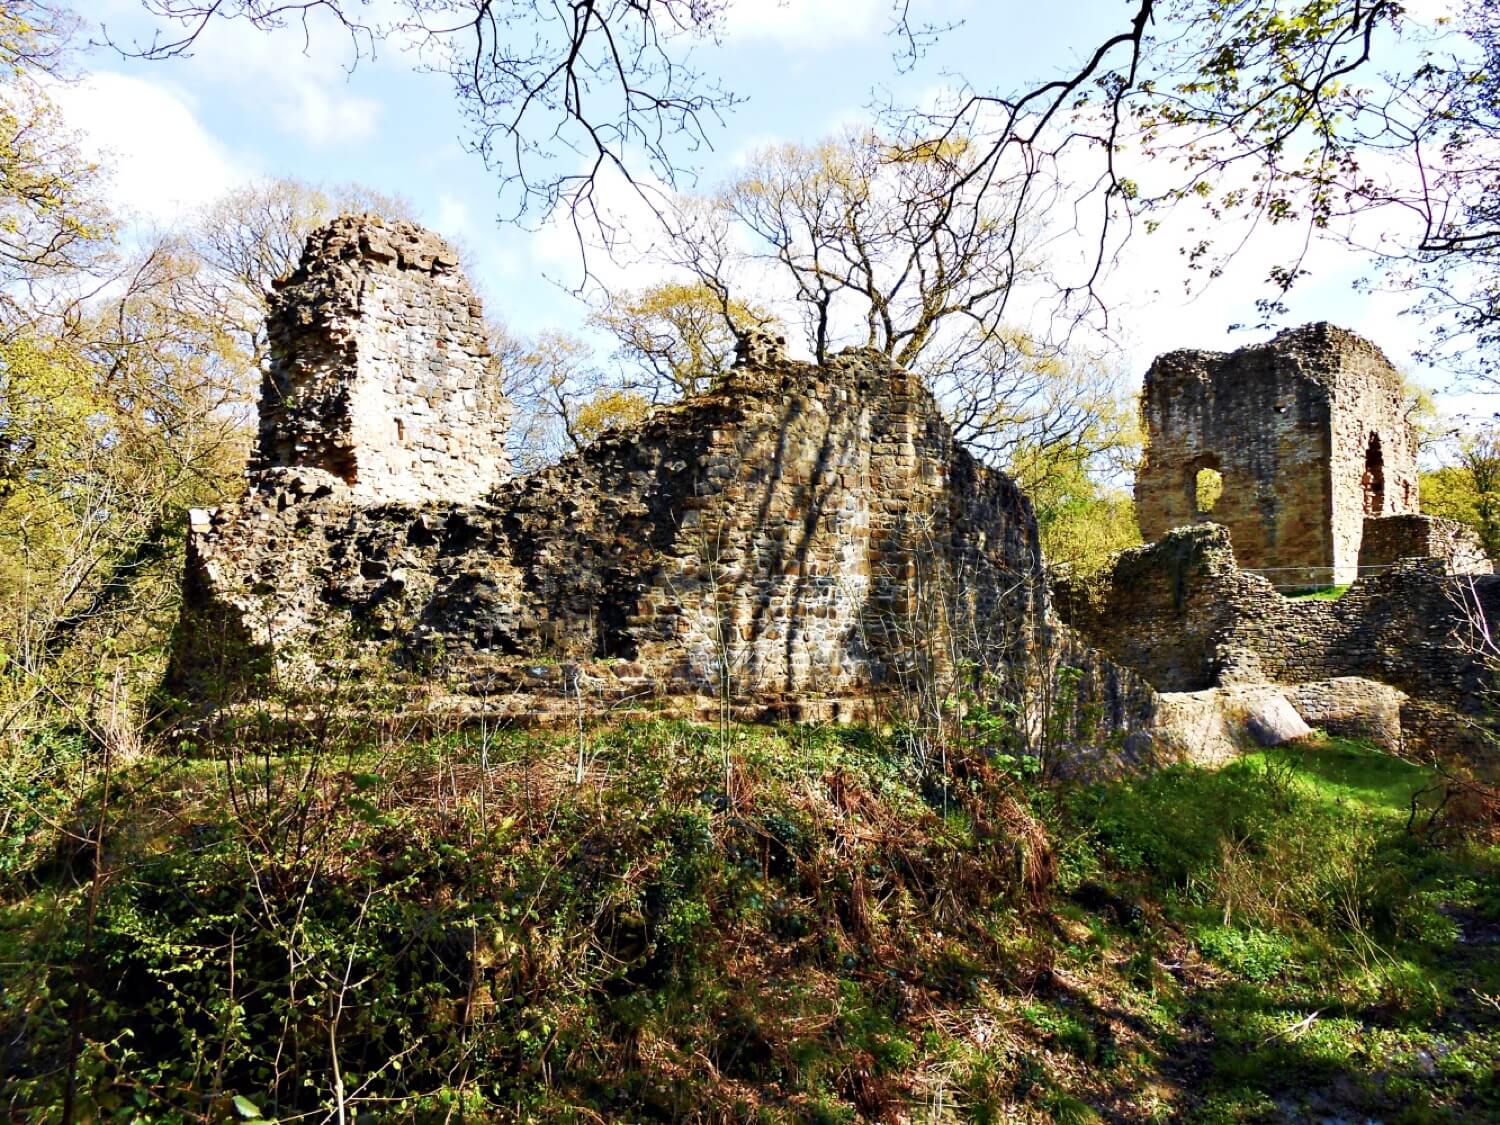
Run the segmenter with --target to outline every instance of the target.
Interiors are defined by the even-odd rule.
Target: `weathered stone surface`
[[[1246,712],[1244,721],[1246,730],[1259,745],[1267,747],[1280,746],[1309,736],[1313,731],[1283,695],[1270,695],[1251,704]]]
[[[1361,580],[1337,601],[1293,600],[1282,596],[1264,578],[1238,570],[1226,530],[1214,524],[1174,530],[1156,544],[1121,553],[1111,572],[1094,579],[1057,578],[1054,603],[1061,616],[1110,657],[1138,673],[1162,692],[1194,691],[1228,684],[1306,684],[1354,675],[1389,686],[1439,710],[1424,712],[1423,730],[1432,736],[1442,728],[1440,713],[1447,713],[1452,737],[1485,714],[1487,694],[1493,690],[1492,672],[1474,652],[1470,606],[1492,624],[1500,621],[1500,576],[1454,576],[1441,559],[1410,562]]]
[[[1288,690],[1287,697],[1305,721],[1334,735],[1368,739],[1394,752],[1402,750],[1402,707],[1409,697],[1399,689],[1361,677],[1340,677],[1296,685]]]
[[[1032,508],[1011,480],[979,464],[956,440],[926,386],[876,352],[848,351],[823,368],[786,360],[777,339],[761,335],[744,341],[738,366],[709,392],[657,411],[629,432],[612,432],[558,464],[472,497],[452,466],[404,480],[381,435],[335,427],[337,396],[271,400],[263,429],[266,451],[242,503],[194,522],[173,682],[204,699],[243,689],[269,668],[315,680],[359,666],[446,685],[489,709],[498,698],[582,697],[621,707],[664,696],[728,699],[743,713],[840,719],[865,717],[870,699],[982,673],[1014,703],[1027,730],[1056,729],[1051,708],[1061,700],[1074,709],[1064,737],[1081,743],[1148,724],[1155,692],[1081,642],[1050,616]],[[387,303],[349,304],[349,271],[379,290],[400,269],[408,307],[447,306],[452,275],[441,247],[402,228],[397,240],[344,220],[309,240],[308,258],[280,295],[276,362],[293,386],[359,385],[400,396],[400,382],[363,381],[362,356],[419,354],[430,336],[422,317],[390,322]],[[347,444],[345,461],[293,439],[314,424]],[[430,396],[445,404],[470,374],[456,366]],[[330,339],[358,344],[353,358],[324,363]]]
[[[478,301],[460,271],[456,252],[438,237],[414,225],[367,216],[344,216],[310,235],[301,267],[279,285],[267,324],[271,361],[261,390],[259,438],[252,469],[292,468],[323,471],[343,482],[357,501],[474,500],[510,474],[506,448],[509,414]]]
[[[1450,573],[1461,575],[1494,574],[1494,565],[1486,556],[1478,536],[1466,525],[1454,520],[1415,514],[1406,514],[1366,519],[1359,554],[1360,573],[1368,574],[1414,559],[1439,559],[1445,563]]]
[[[1185,350],[1160,357],[1147,372],[1141,405],[1147,436],[1145,457],[1136,482],[1136,510],[1144,540],[1155,541],[1174,528],[1212,521],[1228,528],[1241,566],[1275,571],[1280,585],[1344,582],[1355,578],[1364,517],[1416,512],[1418,503],[1414,437],[1404,416],[1400,378],[1379,349],[1354,334],[1323,323],[1284,332],[1270,342],[1228,354]],[[1198,510],[1196,482],[1199,471],[1208,468],[1222,474],[1222,494],[1209,512]]]
[[[1216,688],[1193,692],[1165,692],[1158,697],[1158,707],[1151,733],[1158,761],[1179,761],[1208,766],[1221,765],[1260,745],[1248,730],[1248,719],[1253,710],[1269,700],[1285,701],[1279,690],[1271,686]]]

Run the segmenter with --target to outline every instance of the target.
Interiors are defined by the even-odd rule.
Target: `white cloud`
[[[378,129],[382,108],[379,99],[354,92],[352,81],[383,64],[369,60],[357,60],[349,34],[333,20],[312,13],[305,36],[297,20],[277,31],[260,31],[243,19],[218,19],[205,26],[182,57],[156,65],[182,84],[206,95],[216,88],[268,120],[278,130],[318,146],[366,140]],[[121,42],[138,44],[149,42],[153,34],[181,33],[177,28],[146,19],[138,12],[115,20]]]
[[[667,235],[653,207],[669,207],[670,195],[659,183],[642,179],[638,189],[612,168],[606,166],[595,180],[592,202],[604,230],[593,221],[593,211],[580,212],[577,229],[568,208],[562,205],[530,239],[529,251],[538,269],[570,288],[592,282],[610,293],[641,288],[677,275],[677,271],[662,262],[657,252]],[[583,261],[580,256],[580,230],[589,277],[583,276]]]
[[[201,126],[189,102],[168,87],[124,75],[100,71],[81,82],[55,86],[51,92],[69,126],[83,133],[85,151],[110,171],[110,200],[119,210],[159,221],[171,221],[184,209],[206,204],[248,177],[249,170]]]
[[[268,110],[276,127],[309,143],[323,145],[362,141],[376,134],[382,107],[376,99],[356,94],[351,87],[352,77],[378,65],[368,60],[359,62],[351,73],[348,68],[353,60],[351,42],[334,28],[317,28],[305,38],[288,30],[267,34],[237,20],[214,27],[201,35],[191,64],[202,81],[226,85],[241,102]]]
[[[315,144],[345,143],[367,139],[376,133],[382,107],[374,99],[356,96],[333,88],[322,76],[304,73],[285,81],[272,100],[283,129]]]
[[[872,36],[886,30],[892,8],[891,0],[740,0],[726,13],[723,37],[727,42],[762,41],[798,49],[817,49]]]

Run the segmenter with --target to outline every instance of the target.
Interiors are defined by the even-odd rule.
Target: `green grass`
[[[1329,586],[1289,592],[1284,595],[1288,600],[1297,601],[1335,601],[1341,598],[1350,588],[1352,584],[1337,584]]]
[[[1366,742],[1331,737],[1314,744],[1246,755],[1242,763],[1248,767],[1291,768],[1300,783],[1323,805],[1346,804],[1377,815],[1407,817],[1413,795],[1430,787],[1435,779],[1430,769],[1398,758]]]
[[[729,727],[640,721],[560,733],[457,734],[412,741],[359,735],[258,745],[248,727],[177,762],[145,761],[116,778],[103,882],[69,833],[96,815],[99,779],[67,745],[6,784],[13,847],[0,874],[0,1033],[16,1044],[6,1110],[26,1118],[56,1106],[76,1011],[80,1013],[80,1106],[92,1118],[180,1121],[233,1118],[236,1095],[278,1117],[325,1116],[333,1104],[331,1040],[346,1084],[376,1119],[852,1121],[904,1114],[918,1120],[1282,1120],[1287,1115],[1463,1122],[1500,1114],[1494,1071],[1500,1060],[1500,960],[1482,938],[1500,931],[1500,860],[1473,832],[1442,848],[1405,830],[1410,795],[1433,782],[1429,771],[1346,739],[1248,756],[1219,771],[1182,766],[1106,783],[1055,789],[955,746],[943,775],[898,735],[854,728]]]
[[[1200,1075],[1198,1091],[1182,1114],[1189,1121],[1301,1120],[1297,1115],[1420,1121],[1487,1120],[1500,1112],[1500,1011],[1487,1001],[1500,970],[1500,947],[1487,943],[1500,933],[1500,853],[1475,835],[1441,848],[1406,830],[1413,795],[1434,787],[1432,772],[1359,742],[1331,739],[1303,748],[1252,754],[1217,772],[1184,768],[1075,793],[1065,818],[1081,836],[1068,866],[1074,879],[1104,883],[1114,893],[1157,903],[1188,983],[1168,1001],[1180,1023],[1209,1033],[1178,1048]]]

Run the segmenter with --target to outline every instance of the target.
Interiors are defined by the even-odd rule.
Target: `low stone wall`
[[[1360,572],[1366,574],[1413,559],[1442,559],[1450,573],[1458,575],[1481,575],[1494,573],[1494,567],[1473,530],[1459,521],[1424,515],[1396,515],[1366,519],[1359,554]]]
[[[1496,688],[1492,671],[1474,653],[1471,613],[1481,613],[1492,625],[1500,621],[1500,576],[1453,576],[1442,561],[1411,562],[1355,583],[1338,601],[1294,600],[1283,597],[1266,580],[1238,569],[1224,528],[1207,525],[1172,531],[1155,544],[1122,553],[1110,573],[1086,580],[1062,576],[1055,581],[1054,604],[1060,616],[1116,661],[1139,673],[1159,691],[1197,691],[1225,685],[1265,683],[1295,685],[1353,675],[1401,689],[1415,700],[1454,715],[1483,716]]]

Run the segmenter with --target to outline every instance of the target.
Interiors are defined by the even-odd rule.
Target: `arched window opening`
[[[1223,478],[1218,469],[1211,467],[1204,467],[1197,470],[1194,480],[1194,500],[1196,512],[1203,514],[1212,512],[1223,493]]]
[[[1364,470],[1362,478],[1363,508],[1365,516],[1380,516],[1384,512],[1385,486],[1383,463],[1383,454],[1379,434],[1372,434],[1367,447]]]

